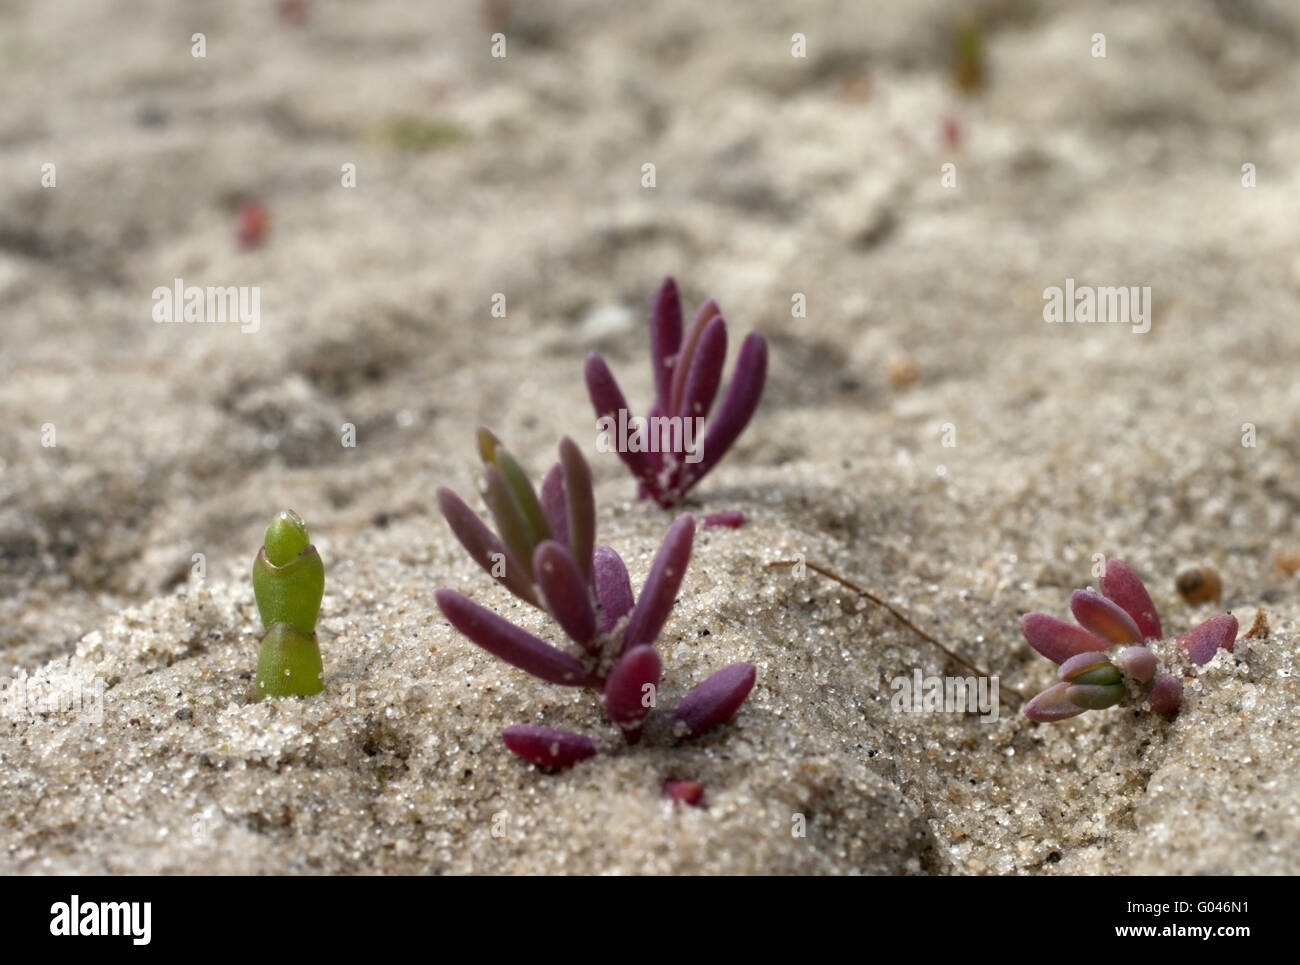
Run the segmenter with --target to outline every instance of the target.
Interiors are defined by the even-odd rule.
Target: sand
[[[986,5],[987,86],[963,94],[947,61],[956,3],[608,4],[560,0],[524,5],[312,4],[304,26],[278,19],[272,3],[26,2],[0,12],[0,346],[0,698],[0,873],[608,873],[1169,874],[1300,872],[1300,779],[1295,742],[1298,580],[1276,558],[1300,550],[1297,201],[1300,15],[1287,2]],[[587,351],[604,352],[639,411],[651,395],[644,320],[663,275],[675,275],[691,308],[710,294],[723,305],[734,345],[753,328],[771,343],[769,388],[754,423],[684,510],[745,512],[742,530],[704,529],[663,637],[665,708],[723,664],[752,660],[759,683],[733,722],[695,743],[673,744],[663,710],[641,746],[625,748],[591,693],[552,688],[494,660],[452,630],[433,604],[437,587],[453,587],[558,643],[556,626],[495,588],[454,543],[433,497],[446,484],[478,506],[473,430],[488,423],[539,478],[564,433],[581,443],[596,475],[600,538],[623,553],[638,588],[672,516],[643,501],[615,456],[599,453],[580,371]],[[1223,609],[1248,626],[1262,607],[1272,631],[1184,674],[1185,706],[1173,721],[1127,706],[1040,726],[1019,715],[1012,689],[1032,694],[1054,678],[1017,629],[1029,609],[1066,616],[1069,590],[1091,584],[1094,554],[1125,559],[1146,579],[1171,636]],[[320,625],[326,692],[305,701],[255,703],[252,679],[260,636],[248,571],[271,515],[290,506],[306,517],[328,572]],[[965,671],[881,610],[827,579],[767,565],[799,554],[857,580],[1001,681],[998,720],[971,713],[897,713],[892,680]],[[184,283],[260,287],[258,329],[154,322],[153,290]],[[1045,324],[1044,289],[1078,285],[1151,287],[1151,326]],[[543,774],[506,752],[498,732],[520,722],[589,732],[607,752],[560,775]],[[1175,573],[1189,563],[1215,568],[1223,600],[1192,606],[1175,592]],[[266,204],[271,228],[260,248],[234,243],[235,207],[248,196]],[[665,801],[666,779],[701,781],[705,807]],[[25,690],[72,706],[14,706]],[[493,30],[507,34],[507,57],[490,56]],[[807,36],[807,58],[791,57],[791,34]]]

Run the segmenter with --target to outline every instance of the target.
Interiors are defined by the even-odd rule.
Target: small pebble
[[[1200,565],[1185,567],[1176,575],[1176,587],[1181,596],[1190,603],[1218,602],[1221,596],[1221,581],[1216,571],[1211,567]]]
[[[892,356],[887,363],[887,373],[890,384],[894,389],[904,389],[913,385],[920,379],[920,368],[915,359],[909,354],[902,353]]]
[[[1275,560],[1275,565],[1285,573],[1292,576],[1300,571],[1300,551],[1295,552],[1281,552],[1276,555]]]

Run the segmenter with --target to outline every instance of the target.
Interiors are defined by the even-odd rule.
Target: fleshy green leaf
[[[323,594],[324,582],[323,563],[313,545],[309,545],[284,566],[274,566],[268,558],[265,546],[260,550],[253,564],[252,576],[255,598],[264,627],[269,628],[276,623],[289,623],[305,634],[314,634]]]
[[[1080,684],[1076,682],[1070,684],[1067,693],[1068,699],[1076,705],[1085,709],[1094,710],[1104,709],[1113,706],[1121,700],[1126,692],[1122,683],[1103,685]]]
[[[323,667],[316,635],[304,633],[290,623],[274,623],[262,640],[256,676],[258,699],[311,696],[323,690]]]
[[[551,538],[551,530],[535,490],[522,468],[510,452],[499,445],[496,449],[496,464],[501,471],[513,500],[525,525],[533,549],[544,540]]]
[[[308,545],[310,541],[307,528],[302,518],[293,510],[285,510],[277,515],[265,532],[264,544],[268,560],[275,566],[284,566],[300,554]]]
[[[1122,681],[1122,675],[1117,667],[1112,664],[1102,652],[1090,652],[1075,655],[1061,664],[1058,671],[1058,679],[1081,684],[1111,685]]]
[[[533,546],[528,528],[509,490],[504,474],[495,464],[487,464],[484,468],[484,499],[495,522],[499,533],[511,557],[522,569],[529,581],[533,580],[531,565]]]

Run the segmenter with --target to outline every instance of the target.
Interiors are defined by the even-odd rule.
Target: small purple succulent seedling
[[[1027,613],[1022,619],[1022,631],[1033,649],[1059,665],[1058,682],[1034,697],[1023,710],[1034,722],[1055,722],[1092,710],[1115,706],[1130,692],[1130,683],[1143,695],[1153,712],[1175,714],[1182,702],[1182,682],[1175,674],[1159,671],[1158,660],[1147,641],[1163,639],[1159,616],[1146,588],[1129,566],[1119,560],[1108,560],[1100,581],[1101,593],[1090,590],[1075,590],[1069,604],[1078,626],[1044,613]],[[1207,664],[1219,649],[1232,650],[1237,634],[1237,619],[1227,612],[1211,618],[1175,639],[1195,665]]]
[[[669,780],[664,783],[664,793],[667,798],[675,802],[693,806],[699,806],[703,803],[704,789],[699,782],[687,780]]]
[[[638,742],[659,686],[663,663],[654,645],[672,609],[690,559],[696,523],[688,513],[678,518],[668,529],[639,597],[634,597],[626,567],[613,548],[595,543],[595,510],[590,469],[575,443],[566,436],[559,445],[560,460],[546,476],[539,495],[517,462],[490,431],[481,428],[477,439],[484,466],[483,496],[497,528],[494,534],[453,491],[439,488],[437,495],[442,514],[470,556],[519,599],[547,611],[577,647],[574,654],[554,646],[447,588],[436,591],[436,603],[449,622],[473,642],[500,659],[550,683],[599,690],[608,720],[618,725],[628,744]],[[752,689],[756,671],[751,663],[735,663],[715,673],[687,695],[676,710],[675,737],[695,737],[731,718]],[[503,730],[503,741],[513,753],[545,769],[565,769],[597,752],[594,742],[584,735],[521,724]]]
[[[727,328],[715,300],[709,299],[701,306],[684,336],[681,300],[673,278],[665,278],[653,302],[650,323],[650,344],[655,396],[649,415],[648,432],[653,439],[661,438],[655,426],[674,425],[660,420],[678,420],[675,439],[686,441],[685,422],[703,426],[718,393],[727,350]],[[743,431],[755,411],[763,391],[767,365],[767,345],[762,336],[753,331],[743,340],[731,382],[702,439],[695,438],[695,452],[663,452],[661,446],[618,445],[619,455],[638,481],[640,498],[653,498],[662,508],[673,508],[721,459]],[[585,362],[585,381],[599,424],[609,433],[613,425],[630,424],[632,418],[624,395],[603,357],[593,352]]]

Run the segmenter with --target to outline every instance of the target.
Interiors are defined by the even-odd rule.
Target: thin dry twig
[[[991,677],[992,675],[963,657],[918,626],[903,612],[867,589],[826,567],[810,561],[796,560],[779,560],[767,564],[767,568],[793,567],[800,564],[854,592],[887,611],[898,621],[922,639],[936,647],[956,663],[980,676]],[[1003,685],[1001,689],[1010,693],[1022,704],[1025,699],[1024,695],[1014,688]]]

